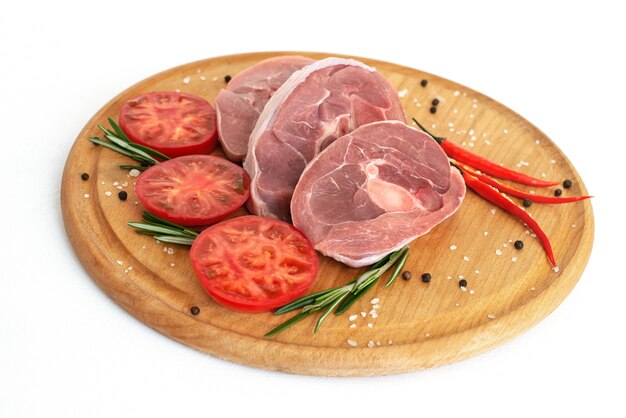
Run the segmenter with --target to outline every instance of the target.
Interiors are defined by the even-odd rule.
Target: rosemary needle
[[[405,247],[388,255],[365,272],[355,279],[342,286],[321,291],[294,301],[277,310],[275,314],[279,315],[299,309],[302,311],[265,334],[266,338],[271,337],[288,328],[315,312],[325,310],[315,324],[314,332],[317,332],[322,323],[334,309],[336,315],[344,312],[359,298],[365,294],[378,280],[386,271],[395,265],[396,267],[387,285],[391,284],[401,269],[408,255],[409,248]]]
[[[148,147],[132,142],[112,118],[107,118],[112,130],[99,125],[97,126],[103,133],[104,140],[98,137],[89,137],[89,140],[94,143],[105,147],[143,164],[139,166],[120,165],[121,168],[134,168],[142,171],[151,166],[156,164],[161,160],[168,160],[169,158],[165,155]]]
[[[129,222],[128,225],[136,229],[138,233],[149,235],[160,241],[178,244],[191,246],[196,237],[199,235],[198,232],[193,231],[186,228],[170,222],[144,211],[143,214],[143,222]]]

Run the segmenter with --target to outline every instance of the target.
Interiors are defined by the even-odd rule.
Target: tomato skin
[[[239,166],[223,158],[211,155],[190,155],[176,158],[159,163],[147,169],[137,179],[135,190],[137,197],[147,211],[161,218],[186,227],[205,226],[220,221],[241,207],[249,197],[250,179],[248,174]]]
[[[266,312],[284,305],[295,299],[306,291],[316,278],[319,267],[319,261],[316,253],[308,239],[298,230],[290,224],[276,219],[249,215],[223,221],[204,230],[195,240],[191,248],[190,257],[194,271],[203,289],[219,304],[233,310],[250,313]]]
[[[126,102],[120,110],[119,121],[120,127],[131,141],[152,148],[172,158],[188,155],[201,154],[209,154],[215,149],[217,141],[217,123],[215,110],[205,99],[191,94],[163,91],[142,94]]]

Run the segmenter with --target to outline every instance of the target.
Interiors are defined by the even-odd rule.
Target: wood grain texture
[[[207,98],[211,103],[224,84],[224,75],[234,75],[258,61],[286,52],[270,52],[225,56],[187,64],[150,77],[116,96],[91,119],[79,135],[68,156],[62,180],[62,208],[67,234],[86,271],[113,300],[143,323],[176,340],[214,356],[250,366],[292,373],[331,376],[365,376],[408,372],[458,361],[488,350],[526,331],[554,310],[570,292],[581,275],[591,252],[594,226],[591,202],[553,206],[534,204],[529,210],[551,238],[560,270],[553,272],[537,239],[528,234],[523,224],[469,192],[458,213],[412,244],[407,266],[414,276],[408,281],[398,280],[391,288],[383,288],[384,279],[344,315],[329,317],[316,335],[312,330],[317,317],[311,317],[269,340],[262,335],[288,317],[268,314],[240,314],[220,307],[203,292],[192,271],[186,247],[158,244],[154,239],[134,233],[126,224],[141,217],[142,206],[136,201],[133,189],[134,179],[116,165],[127,162],[124,157],[90,143],[86,138],[99,134],[96,124],[106,124],[107,116],[115,119],[123,102],[142,92],[177,89]],[[356,58],[380,70],[398,89],[408,117],[415,116],[437,135],[446,136],[491,159],[535,176],[561,180],[569,177],[575,185],[563,195],[588,193],[578,173],[556,145],[532,124],[499,103],[464,86],[418,70],[369,59]],[[361,272],[321,256],[319,276],[310,292],[342,284]],[[375,318],[370,314],[372,298],[380,298]],[[429,112],[431,99],[440,99],[436,115]],[[432,281],[427,285],[418,278],[424,272],[432,273]],[[128,192],[128,201],[120,201],[117,197],[120,188]],[[524,240],[524,250],[515,250],[511,241]],[[463,276],[469,283],[464,293],[457,282]],[[318,59],[334,54],[300,53]],[[201,309],[198,315],[190,314],[192,305]],[[79,177],[84,171],[91,175],[87,182]],[[419,85],[422,79],[429,80],[426,88]],[[349,346],[348,339],[356,341],[356,347]],[[348,320],[352,314],[359,314],[355,321]]]

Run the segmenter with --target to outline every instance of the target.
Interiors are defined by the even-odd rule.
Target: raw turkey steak
[[[258,63],[233,77],[226,89],[221,90],[216,98],[217,124],[220,143],[227,158],[234,162],[241,162],[247,154],[249,137],[252,132],[261,112],[272,95],[293,73],[314,61],[308,58],[299,56],[282,56],[264,60]]]
[[[360,267],[374,263],[393,251],[398,250],[416,238],[427,233],[435,226],[453,214],[460,206],[465,194],[465,186],[459,171],[451,166],[441,147],[428,135],[401,122],[385,121],[365,125],[340,138],[313,159],[304,171],[295,189],[291,205],[293,224],[306,235],[318,251],[352,267]]]
[[[259,118],[250,139],[248,153],[244,162],[244,167],[251,177],[251,196],[247,207],[256,215],[273,217],[290,221],[290,202],[294,188],[307,164],[320,152],[338,138],[367,123],[384,120],[405,120],[404,112],[396,91],[386,79],[372,68],[354,60],[335,58],[327,58],[296,71],[270,99]]]

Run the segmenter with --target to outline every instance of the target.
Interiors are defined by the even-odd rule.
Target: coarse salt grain
[[[535,291],[537,289],[535,287],[531,287],[531,291]]]
[[[137,169],[131,169],[128,174],[131,177],[138,177],[140,173],[141,172]]]
[[[484,231],[483,235],[486,236],[488,236],[489,231],[488,233],[488,231]]]
[[[497,317],[493,314],[489,314],[488,313],[487,318],[491,319],[495,319]]]
[[[493,216],[496,212],[496,209],[494,208],[493,207],[490,211],[490,212]]]
[[[495,251],[496,255],[502,255],[502,251],[499,249]]]
[[[167,254],[171,255],[175,253],[174,252],[173,248],[168,248],[167,250]]]
[[[357,326],[358,325],[354,323],[350,325],[350,328],[356,328]]]
[[[560,269],[558,266],[554,266],[556,267],[553,267],[553,271],[556,273],[557,273],[561,270]]]
[[[471,259],[467,256],[464,256],[463,259],[464,261],[468,261]]]
[[[381,301],[380,300],[379,298],[375,298],[371,300],[370,303],[373,304],[377,304]]]
[[[455,245],[450,245],[449,249],[450,247],[450,251],[451,250],[453,251],[457,249],[457,246]]]
[[[408,89],[405,88],[403,89],[398,92],[398,96],[401,98],[402,98],[406,97],[408,93]]]
[[[463,279],[466,277],[463,275],[458,275],[458,279]]]
[[[183,78],[182,81],[184,84],[188,84],[190,82],[190,78],[191,77],[187,76]]]
[[[475,274],[480,274],[480,270],[475,270],[475,272],[474,270]]]
[[[199,78],[201,79],[199,80],[205,81],[206,79],[207,78],[203,75],[202,74]]]
[[[460,92],[458,90],[453,92],[453,96],[459,96]]]
[[[366,312],[362,312],[360,313],[363,318],[364,318],[368,315],[367,314]]]
[[[366,325],[370,328],[374,327],[373,326],[373,323],[369,323]]]
[[[111,196],[112,194],[112,192],[108,191],[107,190],[104,194],[107,196]]]
[[[116,262],[118,265],[122,265],[123,263],[123,261],[119,260],[116,261]]]
[[[518,258],[514,256],[515,257],[512,257],[511,261],[514,262],[515,262],[519,259]]]
[[[174,263],[170,263],[170,266],[173,267],[177,264]]]
[[[463,291],[463,292],[467,291],[467,288],[464,286],[460,286],[461,291]]]
[[[352,314],[354,315],[350,315],[348,319],[350,320],[348,321],[355,321],[358,317],[358,315],[356,314]]]
[[[217,81],[218,79],[217,75],[216,77],[215,75],[212,79],[212,81]]]
[[[114,186],[118,186],[119,184],[119,182],[115,181],[117,182],[113,182],[112,185]]]
[[[122,184],[123,187],[128,187],[128,182],[125,182],[123,183]]]
[[[357,345],[357,341],[356,341],[352,339],[347,339],[347,344],[351,346],[352,347],[356,347]]]
[[[83,198],[89,198],[90,196],[90,195],[86,193],[87,194],[82,195],[85,197]]]
[[[476,290],[472,289],[468,292],[472,295],[476,294],[475,293],[475,291]]]
[[[374,310],[375,309],[377,309],[381,306],[378,304],[376,304],[372,306]]]
[[[370,340],[367,345],[370,349],[371,348],[374,347],[375,343],[374,342]]]

